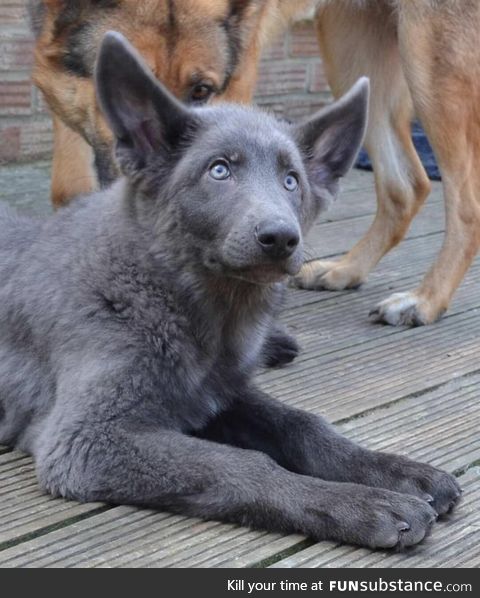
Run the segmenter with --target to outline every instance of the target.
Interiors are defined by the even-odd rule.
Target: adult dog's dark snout
[[[260,246],[263,252],[270,257],[276,259],[285,259],[289,257],[293,254],[300,242],[300,234],[297,227],[291,224],[284,222],[266,222],[257,226],[255,230],[255,234],[257,242]]]

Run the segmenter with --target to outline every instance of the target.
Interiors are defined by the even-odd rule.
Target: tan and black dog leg
[[[366,235],[339,261],[314,260],[306,264],[295,282],[303,288],[337,290],[357,287],[363,283],[381,258],[403,238],[412,220],[423,204],[430,190],[430,184],[411,141],[410,128],[413,112],[411,97],[403,72],[398,48],[395,17],[385,3],[379,2],[360,9],[349,3],[335,2],[318,11],[317,29],[328,80],[335,96],[341,96],[359,76],[366,75],[371,79],[371,94],[369,122],[365,143],[374,167],[377,202],[377,214]]]

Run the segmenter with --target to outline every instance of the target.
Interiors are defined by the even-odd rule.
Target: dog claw
[[[410,531],[411,527],[407,522],[402,521],[397,524],[397,528],[399,532],[403,532]]]
[[[458,498],[456,499],[451,501],[449,504],[447,511],[447,513],[451,513],[456,505],[458,500]]]

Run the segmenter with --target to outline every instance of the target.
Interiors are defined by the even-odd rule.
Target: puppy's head
[[[361,79],[346,96],[300,125],[289,125],[255,109],[231,105],[197,108],[189,108],[179,103],[151,74],[139,55],[121,35],[109,32],[105,37],[98,59],[96,81],[99,100],[116,139],[116,154],[121,170],[130,179],[136,200],[147,204],[152,218],[164,222],[168,216],[170,226],[203,266],[215,272],[256,282],[271,282],[298,272],[303,260],[303,237],[322,207],[326,206],[336,194],[339,180],[350,168],[361,144],[365,130],[368,99],[368,80]]]

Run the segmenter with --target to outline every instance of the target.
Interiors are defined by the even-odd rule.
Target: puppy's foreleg
[[[401,456],[367,450],[338,433],[321,417],[285,405],[253,389],[244,394],[235,404],[230,411],[220,416],[204,431],[204,435],[208,438],[249,449],[264,451],[285,468],[301,474],[339,482],[351,482],[411,494],[430,501],[439,514],[443,514],[452,508],[461,494],[454,477],[429,465],[418,463]]]
[[[92,430],[88,440],[78,435],[69,442],[70,452],[59,461],[48,458],[38,466],[40,480],[49,491],[74,499],[163,508],[194,516],[244,524],[273,531],[304,533],[318,540],[328,539],[373,547],[408,546],[421,541],[435,520],[435,513],[428,503],[415,497],[360,485],[332,483],[292,473],[284,469],[263,453],[235,448],[165,430],[145,433],[120,433],[118,429],[105,429]]]

